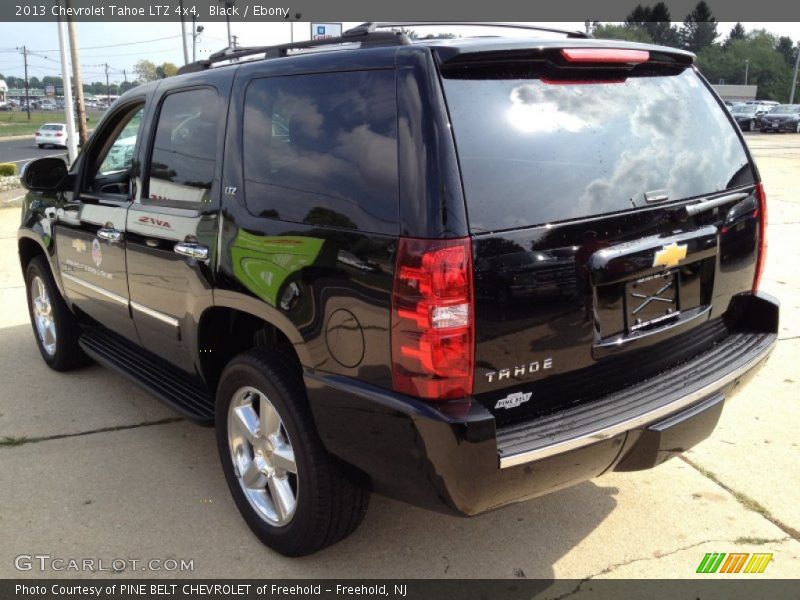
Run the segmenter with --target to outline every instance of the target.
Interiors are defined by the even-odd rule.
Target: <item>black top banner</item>
[[[466,21],[623,21],[637,4],[651,5],[656,3],[645,0],[564,0],[557,2],[525,2],[518,0],[461,0],[457,2],[431,2],[427,0],[405,0],[401,2],[377,2],[365,0],[175,0],[5,0],[0,5],[0,21],[21,22],[51,21],[68,17],[78,21],[124,21],[139,22],[176,20],[181,17],[203,21],[285,21],[289,20],[318,21],[386,21],[411,20],[434,21],[451,20]],[[708,4],[717,21],[800,21],[800,2],[781,0],[707,0]],[[674,20],[680,20],[696,6],[698,0],[664,0]]]

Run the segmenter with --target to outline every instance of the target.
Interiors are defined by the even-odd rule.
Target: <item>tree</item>
[[[645,7],[641,5],[636,6],[626,19],[626,27],[633,29],[640,29],[646,31],[654,43],[669,46],[680,46],[680,36],[678,31],[671,23],[671,16],[668,8],[664,2],[659,2],[652,7]]]
[[[645,43],[654,43],[649,34],[645,29],[639,27],[624,25],[606,24],[602,24],[595,27],[593,31],[594,37],[600,39],[613,39],[622,40]]]
[[[129,82],[124,82],[120,84],[120,93],[123,93],[139,85],[138,82],[133,81],[135,82],[127,81]]]
[[[140,59],[134,66],[133,70],[140,80],[147,82],[148,81],[153,81],[158,78],[156,65],[153,62],[146,59]]]
[[[738,21],[734,27],[731,30],[725,43],[726,47],[732,42],[736,40],[742,40],[746,39],[746,31],[743,25],[739,22]]]
[[[696,6],[695,9],[686,16],[681,34],[683,46],[692,52],[697,53],[715,42],[717,35],[717,23],[705,1],[701,0]]]
[[[778,40],[776,49],[784,58],[788,65],[794,66],[796,56],[795,51],[795,46],[793,40],[787,36],[781,36]]]
[[[156,72],[157,78],[163,78],[170,77],[176,75],[178,71],[178,67],[174,64],[169,62],[166,62],[156,68]]]
[[[788,94],[791,83],[792,68],[786,62],[784,57],[777,49],[778,41],[775,36],[764,30],[755,30],[746,35],[745,39],[735,39],[724,45],[714,44],[702,50],[698,55],[697,62],[698,66],[711,83],[717,83],[722,80],[729,84],[744,84],[745,68],[749,71],[748,83],[757,85],[757,98],[788,102]]]

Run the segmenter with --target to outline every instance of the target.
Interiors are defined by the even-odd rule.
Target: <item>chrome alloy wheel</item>
[[[31,303],[34,320],[38,336],[42,346],[47,354],[51,356],[55,355],[57,339],[53,309],[44,281],[37,275],[32,279],[31,286]]]
[[[229,447],[236,476],[248,501],[264,520],[273,526],[282,527],[291,522],[297,508],[298,488],[297,470],[293,448],[286,429],[276,409],[264,393],[252,387],[241,387],[234,395],[229,405],[227,426]]]

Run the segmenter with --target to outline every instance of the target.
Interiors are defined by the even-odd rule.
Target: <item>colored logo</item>
[[[92,244],[92,258],[95,266],[99,268],[101,264],[102,258],[101,247],[98,239],[96,237]]]
[[[677,266],[680,261],[686,258],[687,254],[687,245],[685,244],[679,245],[673,242],[673,243],[665,246],[660,250],[655,253],[653,267],[661,266],[672,267]]]
[[[324,35],[325,33],[325,27],[323,26],[318,26],[317,29],[317,34],[320,35]]]
[[[86,251],[86,243],[81,239],[76,238],[72,241],[71,245],[74,250],[79,253],[82,253]]]
[[[773,553],[706,553],[704,557],[697,568],[696,572],[705,574],[714,573],[741,573],[758,574],[763,573],[773,557]]]

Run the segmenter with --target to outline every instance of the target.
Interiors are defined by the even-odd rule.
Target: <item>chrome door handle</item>
[[[115,229],[109,228],[100,228],[97,233],[97,237],[110,242],[115,243],[121,241],[123,236],[121,232]]]
[[[180,242],[174,245],[174,252],[183,256],[203,261],[207,260],[209,256],[209,248],[203,245],[196,243]]]

